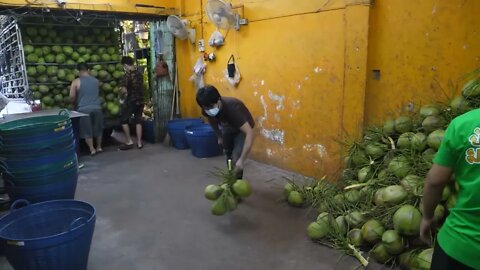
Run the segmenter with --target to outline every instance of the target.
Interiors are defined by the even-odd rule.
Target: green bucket
[[[0,136],[10,136],[30,134],[39,134],[53,131],[64,128],[67,125],[71,123],[68,111],[64,110],[60,110],[59,115],[37,116],[21,119],[15,120],[0,124]]]

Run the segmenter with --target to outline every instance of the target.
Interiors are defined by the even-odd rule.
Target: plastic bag
[[[237,64],[235,63],[233,63],[233,64],[235,68],[234,76],[232,77],[231,78],[229,72],[228,68],[226,69],[225,70],[225,76],[229,84],[233,86],[237,86],[239,83],[241,79],[241,75]]]
[[[2,94],[0,92],[0,111],[1,111],[6,107],[9,102],[9,99]]]
[[[213,32],[209,40],[209,45],[212,47],[220,47],[224,45],[224,38],[222,34],[217,30]]]
[[[190,77],[190,81],[193,81],[195,85],[195,88],[198,89],[204,86],[205,86],[204,80],[203,76],[206,70],[206,65],[203,60],[202,57],[199,57],[193,69],[194,74]]]

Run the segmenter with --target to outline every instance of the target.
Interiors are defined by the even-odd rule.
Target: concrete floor
[[[315,244],[307,239],[305,231],[309,222],[306,210],[290,207],[282,201],[283,176],[292,176],[292,174],[273,167],[252,161],[248,162],[245,175],[252,185],[253,194],[240,205],[236,211],[221,217],[210,215],[210,202],[203,197],[203,189],[208,184],[217,182],[208,173],[215,167],[224,167],[223,157],[204,159],[193,158],[188,150],[181,151],[159,145],[147,145],[144,149],[121,152],[112,147],[97,156],[81,158],[85,165],[80,174],[76,198],[92,203],[97,208],[97,222],[89,262],[89,270],[191,270],[213,270],[220,269],[239,270],[256,269],[297,270],[358,269],[359,263],[352,258],[343,256],[340,252]],[[0,269],[11,270],[4,258],[0,258]],[[372,265],[367,269],[382,269],[377,265]]]

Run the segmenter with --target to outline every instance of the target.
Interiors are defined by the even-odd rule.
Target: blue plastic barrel
[[[210,125],[206,124],[196,125],[186,127],[185,130],[186,138],[191,149],[192,155],[199,158],[204,158],[216,156],[222,154],[222,149],[218,144],[218,140],[216,135],[214,131]]]
[[[177,149],[188,149],[189,147],[185,134],[185,128],[192,125],[201,124],[203,123],[202,119],[198,118],[186,118],[184,119],[177,119],[168,121],[167,126],[167,130],[171,139],[173,146]]]
[[[78,177],[78,173],[70,177],[59,181],[42,185],[28,186],[16,186],[14,182],[9,180],[4,181],[5,185],[5,189],[10,199],[10,200],[14,201],[20,199],[24,199],[29,201],[33,203],[41,202],[53,200],[68,199],[74,199],[76,190]]]
[[[23,270],[87,270],[89,253],[96,220],[96,212],[94,207],[86,202],[71,200],[58,200],[34,204],[15,210],[21,201],[13,202],[12,211],[0,219],[0,246],[3,250],[8,261],[14,269]]]

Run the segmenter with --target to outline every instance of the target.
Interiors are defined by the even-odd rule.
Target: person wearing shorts
[[[227,161],[232,159],[237,178],[242,180],[243,176],[244,164],[253,144],[254,138],[254,129],[255,122],[250,112],[243,102],[238,99],[231,97],[222,97],[214,86],[210,85],[206,85],[197,91],[196,100],[198,104],[202,109],[203,115],[207,117],[211,126],[217,135],[219,145],[223,146]]]
[[[102,147],[103,125],[103,114],[99,97],[99,81],[89,74],[89,69],[87,63],[78,63],[77,68],[80,76],[72,82],[70,89],[70,97],[71,101],[75,106],[77,111],[89,115],[86,117],[80,117],[79,122],[79,137],[85,140],[89,148],[91,156],[103,151]],[[96,138],[96,149],[94,146],[93,138]]]
[[[121,116],[122,126],[126,139],[125,143],[120,146],[119,150],[128,150],[133,148],[134,144],[130,132],[129,124],[131,123],[135,124],[136,128],[137,143],[136,145],[138,149],[143,148],[142,137],[142,121],[144,105],[143,86],[144,88],[143,75],[134,65],[134,60],[130,57],[123,57],[121,62],[124,66],[125,70],[125,74],[121,82],[121,94],[127,97],[123,105]]]

